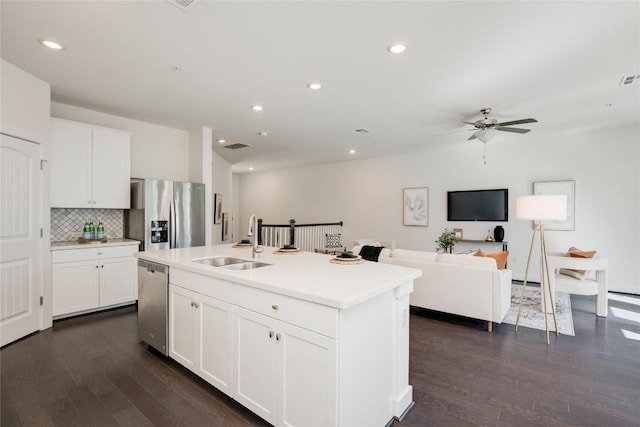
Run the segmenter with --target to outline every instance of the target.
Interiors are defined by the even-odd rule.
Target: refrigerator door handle
[[[169,223],[169,238],[170,248],[176,248],[176,222],[175,201],[171,200],[170,204]]]

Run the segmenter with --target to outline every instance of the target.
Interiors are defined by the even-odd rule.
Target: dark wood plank
[[[413,386],[416,405],[399,426],[447,426],[488,425],[509,426],[578,425],[638,426],[640,418],[640,342],[624,338],[622,328],[640,334],[640,325],[628,319],[596,317],[594,297],[571,296],[576,336],[553,336],[549,347],[545,344],[543,331],[522,328],[516,333],[512,325],[496,324],[492,333],[487,333],[485,322],[428,312],[412,313],[410,321],[410,382]],[[267,426],[267,423],[175,362],[148,349],[138,341],[135,306],[55,322],[53,328],[33,335],[0,349],[1,426],[80,425],[88,426],[117,425],[126,426],[181,425]],[[609,305],[638,313],[640,306],[611,300]]]

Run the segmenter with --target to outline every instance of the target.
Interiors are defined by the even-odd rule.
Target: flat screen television
[[[508,221],[508,189],[491,189],[487,190],[451,191],[447,192],[447,221],[480,221],[503,222]]]

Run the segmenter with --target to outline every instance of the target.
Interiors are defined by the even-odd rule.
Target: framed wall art
[[[403,188],[403,224],[407,226],[428,226],[429,211],[428,198],[429,187],[420,187],[416,188]]]
[[[227,213],[223,213],[222,216],[222,233],[221,240],[223,241],[227,241],[229,237],[229,214]]]
[[[222,215],[223,197],[221,194],[215,193],[214,196],[214,224],[220,224],[222,221]]]
[[[543,222],[545,231],[550,230],[554,230],[571,231],[575,230],[575,180],[569,180],[565,181],[559,181],[537,182],[533,182],[533,195],[567,195],[567,216],[566,220],[560,221],[556,220],[552,221],[548,220]]]
[[[456,240],[463,240],[463,229],[461,228],[454,228],[453,231]]]

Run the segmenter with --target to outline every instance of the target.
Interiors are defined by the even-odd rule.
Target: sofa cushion
[[[381,252],[384,248],[380,246],[365,245],[360,249],[359,255],[364,259],[370,261],[378,262],[378,258]]]
[[[409,250],[401,249],[395,249],[391,251],[391,258],[401,258],[418,260],[423,261],[436,262],[438,254],[434,252],[418,251]]]
[[[502,270],[504,269],[506,264],[509,252],[505,251],[497,253],[493,253],[489,254],[485,253],[480,249],[473,255],[476,257],[487,257],[495,259],[496,263],[497,269]]]
[[[391,257],[391,250],[383,247],[379,254],[378,258],[386,258]],[[362,245],[357,245],[352,248],[353,253],[358,255],[358,254],[362,255],[360,253],[363,247]]]
[[[494,258],[486,257],[478,257],[465,255],[449,254],[445,253],[439,255],[437,261],[439,263],[443,263],[461,265],[491,269],[496,270],[497,268],[496,260]]]

